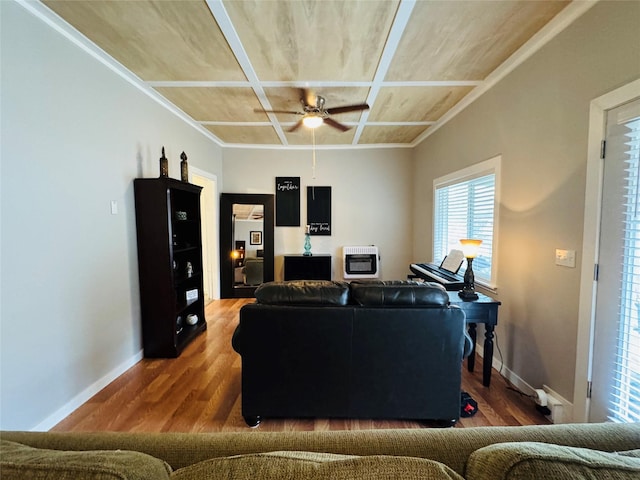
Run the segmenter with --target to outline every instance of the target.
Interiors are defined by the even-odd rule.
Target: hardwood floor
[[[344,430],[402,428],[426,428],[421,422],[396,421],[328,419],[265,419],[258,429],[248,429],[241,415],[240,387],[241,361],[239,356],[231,347],[231,336],[237,324],[241,306],[254,299],[233,299],[212,301],[206,308],[207,331],[190,344],[178,359],[144,359],[135,365],[54,427],[51,431],[125,431],[166,432],[269,431],[313,430]],[[456,424],[456,428],[495,425],[515,425],[548,424],[548,420],[536,411],[531,400],[508,388],[507,383],[494,369],[491,388],[482,386],[482,359],[477,357],[474,374],[463,368],[463,388],[478,402],[479,410],[475,416],[462,419]]]

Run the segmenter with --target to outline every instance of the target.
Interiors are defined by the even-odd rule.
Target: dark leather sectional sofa
[[[262,417],[299,417],[438,420],[449,426],[460,418],[461,362],[471,349],[471,341],[467,335],[463,310],[450,305],[447,293],[440,285],[400,281],[390,282],[363,282],[292,281],[264,283],[256,291],[256,303],[241,308],[239,324],[233,338],[233,347],[242,357],[242,411],[246,422],[255,427]]]

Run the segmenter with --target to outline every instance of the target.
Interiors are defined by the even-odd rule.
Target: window
[[[498,192],[501,157],[498,156],[476,165],[434,180],[434,232],[433,253],[434,263],[440,263],[451,249],[461,250],[459,240],[465,238],[482,239],[482,243],[477,256],[472,265],[476,282],[495,289],[496,264],[495,257],[496,244]],[[459,273],[466,269],[466,262],[464,262]]]
[[[638,281],[640,276],[640,116],[627,121],[613,130],[617,135],[608,136],[607,143],[615,141],[620,144],[620,157],[625,163],[623,185],[626,192],[624,196],[624,210],[621,226],[623,238],[621,285],[619,289],[619,299],[618,334],[612,390],[610,394],[610,419],[617,422],[640,422],[640,285]],[[634,105],[636,111],[640,110],[640,102]],[[617,153],[616,145],[611,149]]]

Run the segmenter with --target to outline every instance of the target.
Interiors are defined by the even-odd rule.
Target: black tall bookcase
[[[203,271],[200,208],[200,197],[201,187],[169,178],[134,179],[139,276],[143,343],[145,357],[177,357],[190,341],[198,334],[205,330],[207,325],[204,314]],[[194,321],[197,316],[197,323],[190,325],[189,320]]]

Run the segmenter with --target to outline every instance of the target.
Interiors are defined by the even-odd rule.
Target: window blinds
[[[625,212],[622,225],[624,242],[622,258],[622,280],[620,289],[618,335],[614,379],[609,406],[611,420],[621,422],[640,422],[640,185],[640,117],[624,122],[625,130],[621,137],[613,139],[623,144],[626,168],[624,181],[625,189]]]
[[[440,186],[436,186],[435,195],[434,228],[434,261],[438,263],[448,254],[451,249],[461,249],[459,240],[465,238],[481,239],[483,241],[473,265],[474,274],[476,281],[490,285],[492,284],[492,262],[494,223],[496,173],[492,173],[456,183]],[[461,273],[466,267],[466,261],[461,269]]]

